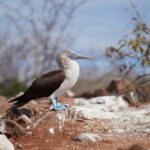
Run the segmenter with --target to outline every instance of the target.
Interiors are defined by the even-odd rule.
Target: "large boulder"
[[[82,98],[75,98],[74,100],[75,104],[88,107],[93,108],[94,108],[94,110],[110,111],[118,111],[124,109],[126,109],[128,107],[128,103],[123,99],[123,96],[101,96],[99,97],[91,98],[87,100],[88,99]]]
[[[1,134],[0,135],[0,150],[15,150],[13,145],[12,144],[5,135]]]

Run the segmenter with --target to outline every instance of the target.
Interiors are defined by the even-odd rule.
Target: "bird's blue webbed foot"
[[[63,110],[67,109],[66,105],[60,104],[62,105],[56,105],[54,108],[54,110]]]
[[[67,109],[68,105],[66,104],[59,104],[59,100],[57,96],[56,100],[56,104],[55,106],[54,102],[52,98],[51,101],[53,105],[54,110],[57,110],[55,111],[59,110],[63,110]]]

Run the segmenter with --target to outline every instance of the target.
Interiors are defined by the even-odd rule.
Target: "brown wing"
[[[35,99],[39,98],[46,97],[50,96],[56,89],[60,87],[61,83],[63,82],[65,78],[65,74],[64,70],[58,70],[50,72],[49,72],[37,78],[27,90],[24,94],[24,95],[28,100]]]

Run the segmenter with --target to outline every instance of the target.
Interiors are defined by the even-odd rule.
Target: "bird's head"
[[[91,58],[89,57],[80,55],[70,50],[65,50],[61,51],[57,56],[57,59],[56,60],[58,64],[59,67],[63,69],[66,68],[70,68],[71,65],[72,67],[72,63],[77,65],[78,64],[74,61],[70,61],[72,60],[79,59],[84,59],[91,60]]]
[[[57,58],[69,58],[74,60],[77,59],[82,59],[91,60],[91,58],[87,56],[83,56],[74,52],[70,50],[64,50],[60,52],[57,56]]]

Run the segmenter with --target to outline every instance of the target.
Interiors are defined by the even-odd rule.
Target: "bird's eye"
[[[70,54],[69,58],[74,59],[75,59],[75,54]]]

